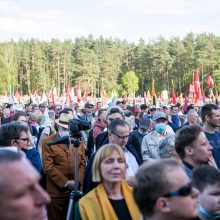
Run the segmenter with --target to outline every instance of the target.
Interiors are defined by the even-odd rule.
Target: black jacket
[[[92,181],[92,169],[94,158],[96,153],[94,153],[88,163],[86,167],[84,176],[83,185],[83,191],[84,195],[90,191],[98,185],[100,183],[96,183]],[[140,165],[141,165],[143,161],[139,157],[136,151],[135,151],[133,146],[129,145],[126,146],[126,147],[128,150],[129,151],[133,154],[139,166]]]

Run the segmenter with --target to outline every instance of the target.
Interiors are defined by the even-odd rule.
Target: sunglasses
[[[191,182],[187,183],[189,184],[183,186],[176,191],[170,192],[164,195],[163,197],[167,197],[178,196],[188,196],[192,194],[192,191],[193,187]]]
[[[155,109],[157,108],[153,108],[149,110],[152,112],[157,110]]]

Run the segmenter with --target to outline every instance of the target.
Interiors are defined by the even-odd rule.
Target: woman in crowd
[[[97,219],[114,220],[118,219],[120,220],[124,219],[129,220],[129,219],[136,220],[140,219],[140,214],[132,196],[132,190],[128,184],[123,180],[125,176],[126,165],[124,153],[121,148],[116,145],[112,144],[107,144],[99,149],[97,152],[94,160],[92,177],[94,182],[101,182],[98,186],[90,192],[79,201],[79,209],[75,211],[79,215],[74,219],[92,220]]]

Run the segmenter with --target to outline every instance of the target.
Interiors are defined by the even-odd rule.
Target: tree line
[[[174,37],[168,40],[161,36],[147,43],[141,38],[137,44],[123,40],[110,38],[106,39],[101,36],[96,39],[91,35],[87,37],[83,37],[61,41],[57,39],[46,41],[36,39],[26,40],[0,42],[0,93],[3,94],[12,84],[14,91],[18,91],[22,94],[27,94],[34,91],[37,85],[40,92],[49,90],[56,87],[58,94],[61,94],[64,87],[69,82],[75,87],[80,80],[82,83],[82,91],[87,85],[93,94],[98,95],[104,91],[109,95],[113,92],[117,92],[120,96],[129,89],[125,85],[130,85],[127,81],[132,80],[128,77],[124,77],[126,73],[131,71],[135,73],[138,79],[138,86],[136,94],[143,95],[144,91],[150,90],[152,80],[155,79],[155,88],[156,92],[166,89],[171,90],[171,81],[174,80],[175,89],[178,93],[186,91],[193,78],[194,72],[198,66],[202,88],[206,91],[208,88],[206,82],[208,75],[211,75],[214,79],[217,90],[220,90],[220,37],[212,34],[205,33],[197,35],[193,33],[188,33],[184,38]]]

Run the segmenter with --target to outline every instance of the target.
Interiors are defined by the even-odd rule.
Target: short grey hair
[[[175,148],[175,137],[174,135],[170,135],[166,137],[160,142],[159,147],[159,152],[160,158],[169,158],[171,157],[171,153]]]

